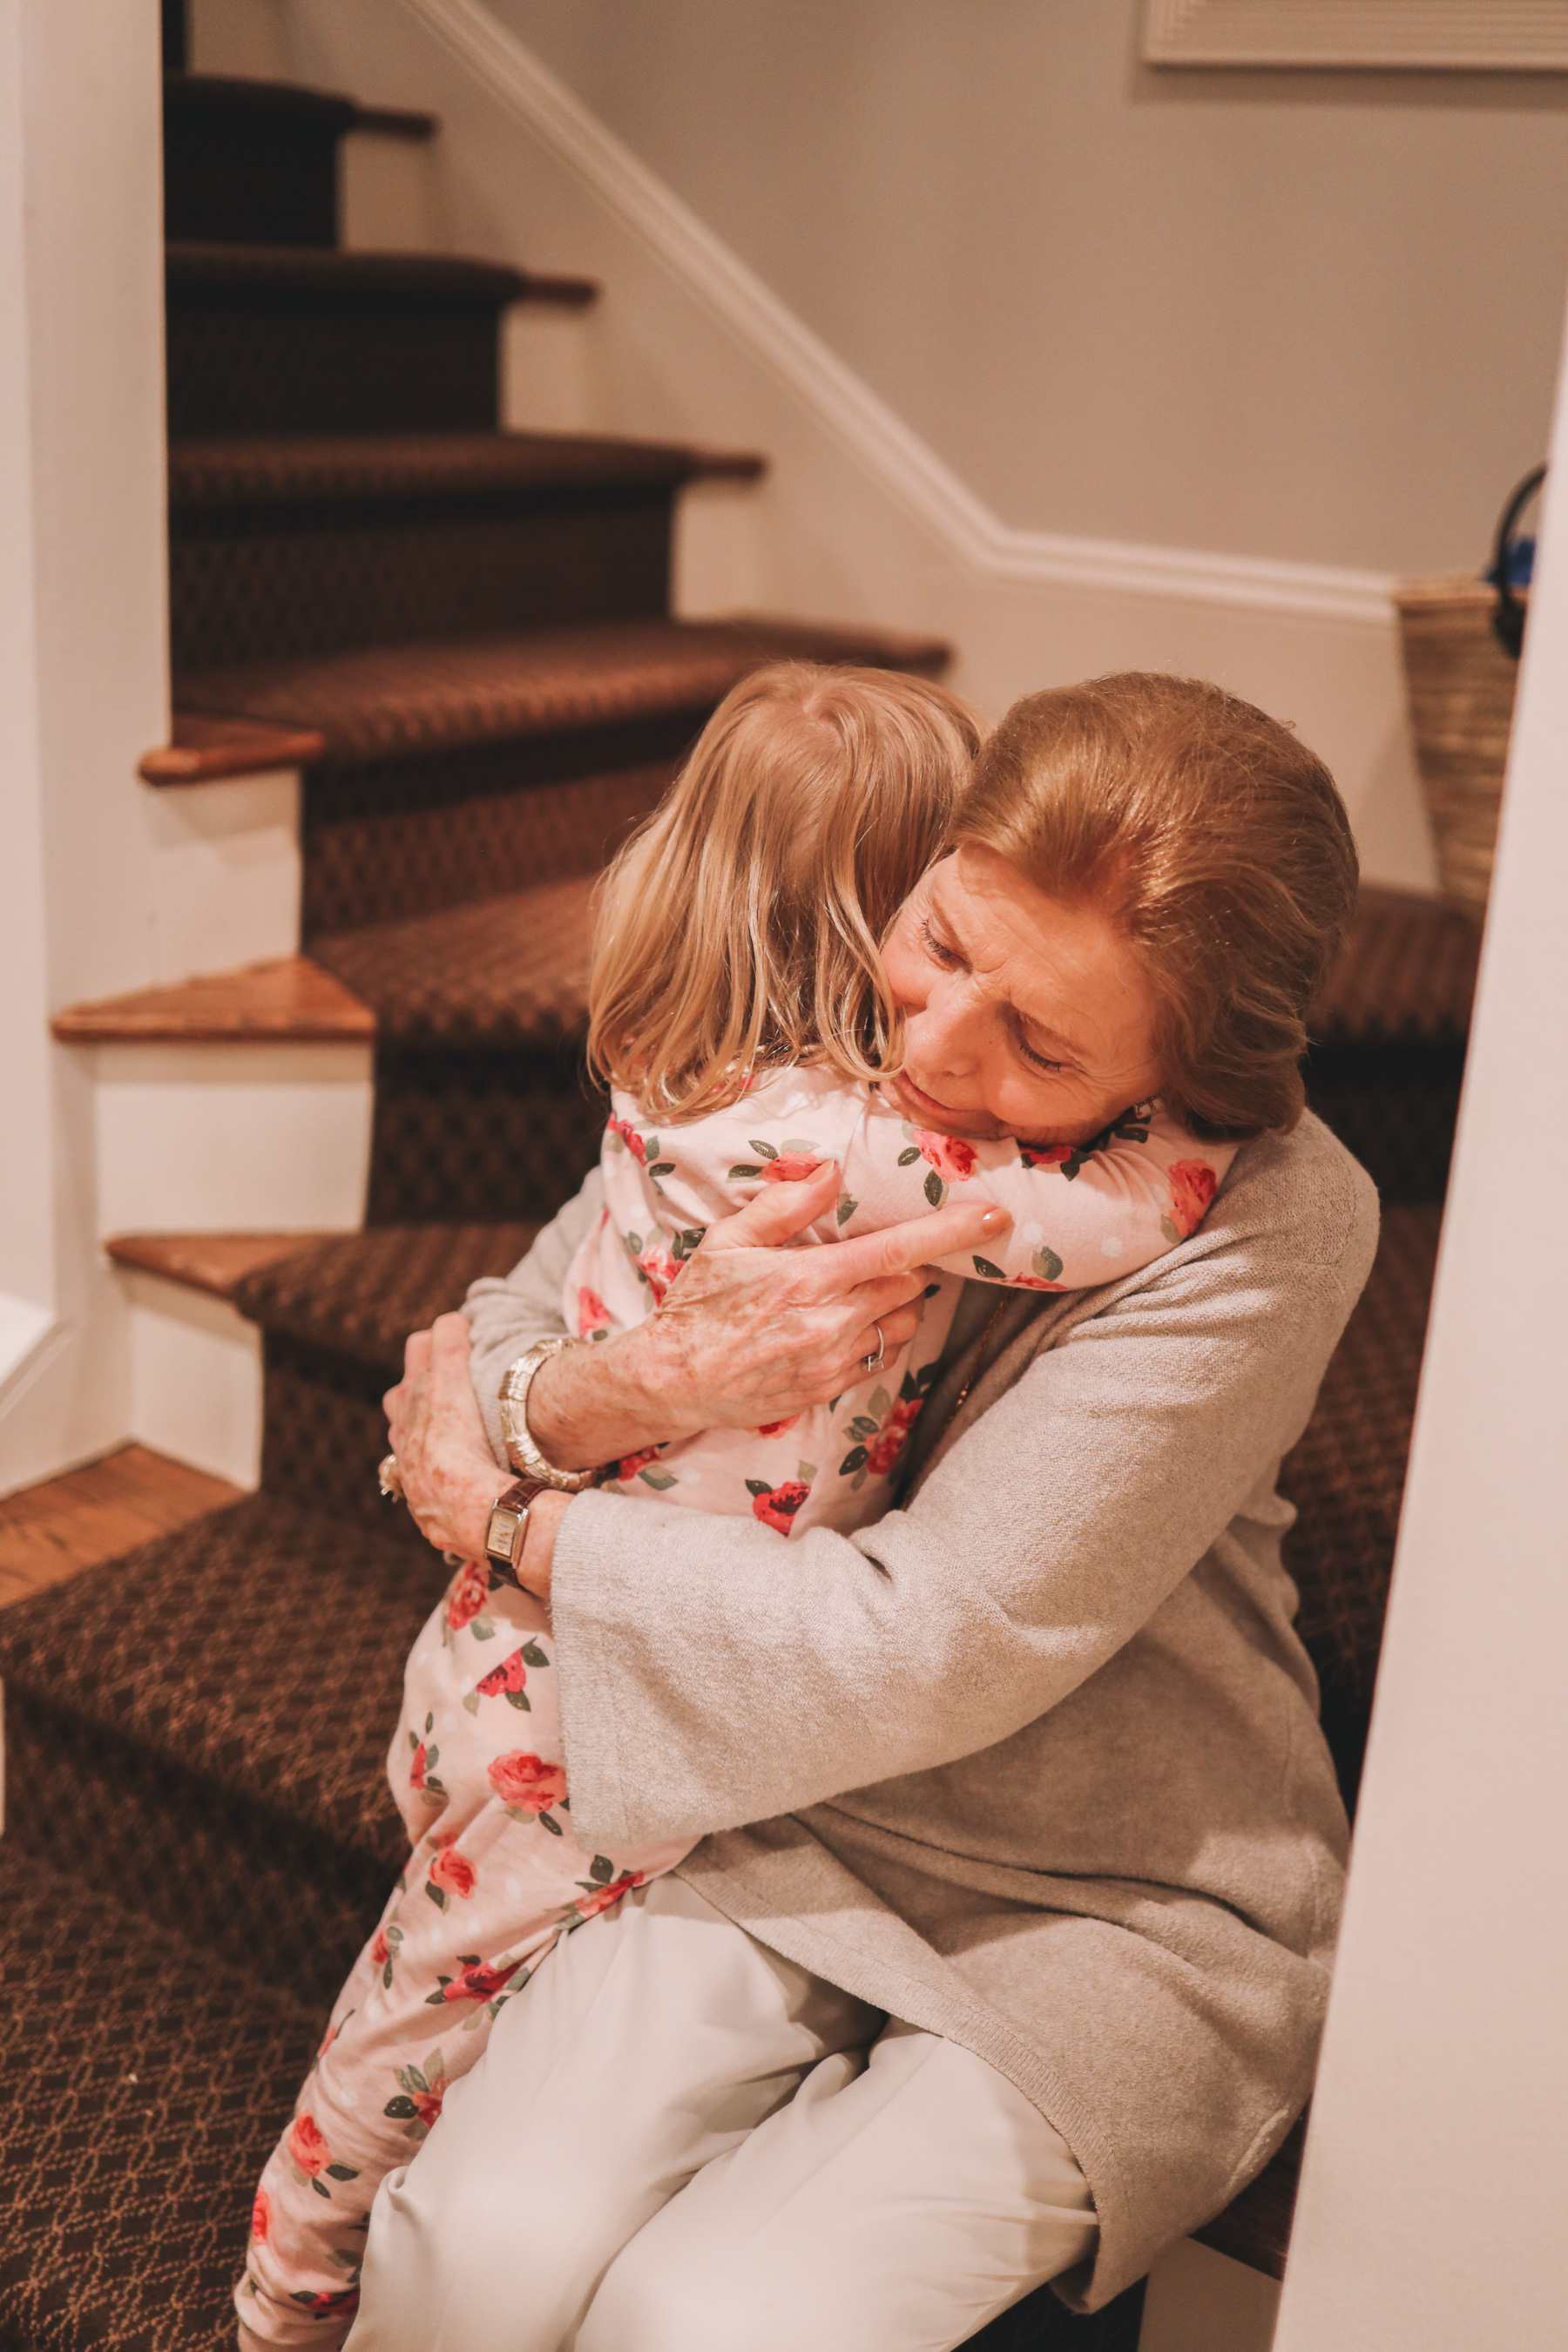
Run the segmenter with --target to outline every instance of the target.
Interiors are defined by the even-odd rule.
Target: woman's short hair
[[[1349,929],[1357,890],[1358,861],[1347,814],[1328,769],[1287,727],[1218,687],[1170,675],[1127,673],[1034,694],[1016,703],[984,745],[955,823],[953,837],[994,849],[1050,897],[1102,907],[1137,948],[1155,1003],[1154,1049],[1169,1108],[1202,1131],[1237,1138],[1292,1127],[1303,1110],[1307,1013]]]
[[[900,1024],[881,963],[879,945],[904,899],[942,848],[985,727],[976,713],[944,688],[908,674],[788,662],[760,668],[733,688],[710,719],[666,799],[615,860],[598,896],[589,1012],[589,1065],[663,1119],[692,1118],[733,1103],[753,1076],[801,1064],[828,1067],[847,1081],[871,1080],[895,1058]]]

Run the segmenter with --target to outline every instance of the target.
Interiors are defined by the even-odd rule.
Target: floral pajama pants
[[[383,2176],[408,2159],[439,2116],[445,2087],[476,2063],[494,2019],[562,1935],[682,1859],[690,1842],[606,1855],[584,1851],[573,1834],[547,1613],[501,1567],[464,1563],[416,1642],[405,1670],[404,1706],[389,1758],[390,1784],[412,1841],[412,1854],[334,2006],[329,2029],[257,2191],[245,2275],[236,2292],[242,2342],[329,2347],[345,2336],[355,2308],[370,2208]]]

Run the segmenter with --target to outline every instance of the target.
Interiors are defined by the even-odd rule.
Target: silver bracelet
[[[499,1386],[500,1423],[509,1459],[520,1475],[556,1490],[575,1494],[600,1483],[605,1474],[603,1467],[574,1472],[562,1471],[547,1461],[531,1437],[527,1418],[527,1398],[532,1380],[542,1362],[568,1349],[583,1345],[581,1341],[563,1336],[540,1339],[509,1367]]]

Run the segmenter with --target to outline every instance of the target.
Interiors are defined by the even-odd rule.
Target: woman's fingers
[[[825,1289],[840,1293],[854,1286],[926,1266],[950,1255],[978,1250],[984,1243],[994,1246],[1011,1227],[1012,1218],[994,1204],[952,1202],[931,1213],[838,1244],[834,1249],[812,1253],[812,1265]]]
[[[874,1367],[866,1361],[880,1354],[889,1363],[914,1335],[919,1327],[919,1318],[912,1310],[905,1309],[875,1318],[857,1336],[849,1360],[853,1377],[858,1380],[866,1376]]]
[[[432,1335],[430,1331],[422,1329],[412,1333],[405,1341],[404,1355],[404,1372],[405,1381],[413,1381],[426,1368],[429,1359]]]
[[[426,1352],[433,1378],[438,1378],[444,1386],[451,1384],[456,1370],[465,1370],[471,1351],[471,1335],[466,1316],[455,1311],[438,1317],[428,1333],[416,1336],[426,1340]]]
[[[872,1320],[887,1322],[891,1316],[911,1308],[924,1296],[930,1278],[923,1266],[918,1273],[895,1276],[883,1280],[858,1284],[849,1295],[824,1305],[840,1310],[847,1320],[835,1328],[847,1328],[847,1318],[852,1318],[855,1328]]]
[[[776,1247],[787,1243],[833,1207],[838,1197],[840,1179],[837,1162],[824,1161],[814,1175],[802,1181],[764,1184],[756,1197],[731,1216],[717,1220],[708,1228],[702,1246],[710,1252],[749,1247]]]

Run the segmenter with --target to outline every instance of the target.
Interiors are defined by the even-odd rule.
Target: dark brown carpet
[[[121,1906],[111,1869],[64,1872],[6,1840],[0,1846],[0,2047],[8,2116],[0,2179],[0,2333],[21,2352],[77,2352],[89,2345],[127,2352],[229,2352],[236,2326],[229,2297],[241,2266],[254,2187],[322,2029],[315,2005],[291,1990],[260,1945],[253,1971],[224,1966],[191,1935],[172,1899],[154,1918]]]

